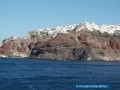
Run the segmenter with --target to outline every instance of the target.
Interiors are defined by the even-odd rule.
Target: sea
[[[69,61],[50,60],[39,60],[35,59],[19,58],[0,58],[0,90],[120,90],[120,62],[116,61],[73,61],[67,60]]]

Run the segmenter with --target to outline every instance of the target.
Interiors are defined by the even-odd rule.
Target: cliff
[[[37,30],[31,31],[23,38],[12,37],[3,41],[3,43],[0,49],[0,55],[2,55],[10,57],[27,57],[43,59],[48,59],[67,60],[111,60],[120,60],[120,25],[105,25],[99,26],[93,23],[82,23],[78,25],[72,25],[54,28],[53,29]]]

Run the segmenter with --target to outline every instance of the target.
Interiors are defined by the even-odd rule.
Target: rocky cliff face
[[[112,35],[108,34],[101,33],[98,31],[99,32],[86,30],[81,30],[81,31],[68,34],[59,34],[55,37],[49,40],[41,46],[40,47],[36,46],[32,49],[31,55],[32,57],[37,56],[38,58],[47,59],[56,59],[63,60],[61,59],[81,60],[114,60],[119,60],[120,58],[120,37],[116,37]]]
[[[34,44],[37,42],[32,40],[33,39],[22,39],[18,38],[20,39],[7,39],[4,41],[3,42],[3,43],[0,49],[0,54],[8,57],[28,57],[30,54],[30,52],[34,46]]]
[[[22,39],[14,37],[8,39],[3,41],[3,43],[0,49],[0,55],[12,56],[17,57],[29,57],[43,59],[48,59],[67,60],[120,60],[120,26],[118,25],[111,25],[107,26],[103,25],[101,26],[96,25],[93,23],[81,23],[83,24],[70,26],[58,27],[53,29],[49,29],[40,31],[32,31],[30,32]],[[102,30],[97,30],[100,29]],[[108,33],[107,31],[108,28]]]

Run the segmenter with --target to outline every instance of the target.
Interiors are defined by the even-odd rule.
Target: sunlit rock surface
[[[18,36],[13,36],[7,39],[3,40],[0,50],[0,57],[4,56],[11,57],[27,57],[43,59],[48,59],[67,60],[108,60],[106,61],[113,60],[120,60],[120,25],[101,25],[101,26],[94,24],[96,23],[91,23],[85,22],[85,23],[63,26],[57,26],[56,28],[48,29],[50,28],[44,29],[34,30],[29,32],[22,38],[16,37]]]

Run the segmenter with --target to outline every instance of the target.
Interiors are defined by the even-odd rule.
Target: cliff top
[[[116,25],[104,25],[104,24],[99,26],[99,25],[96,24],[92,22],[85,22],[83,23],[71,25],[62,26],[58,26],[55,28],[40,29],[31,31],[26,34],[23,38],[24,39],[34,38],[43,37],[44,35],[44,38],[48,38],[48,39],[52,37],[54,37],[58,34],[61,33],[65,33],[76,32],[80,31],[84,29],[90,30],[91,31],[98,30],[102,33],[106,32],[110,34],[114,34],[116,30],[117,31],[120,31],[120,24]],[[13,36],[9,38],[2,41],[10,40],[14,40],[19,38],[17,36]]]

